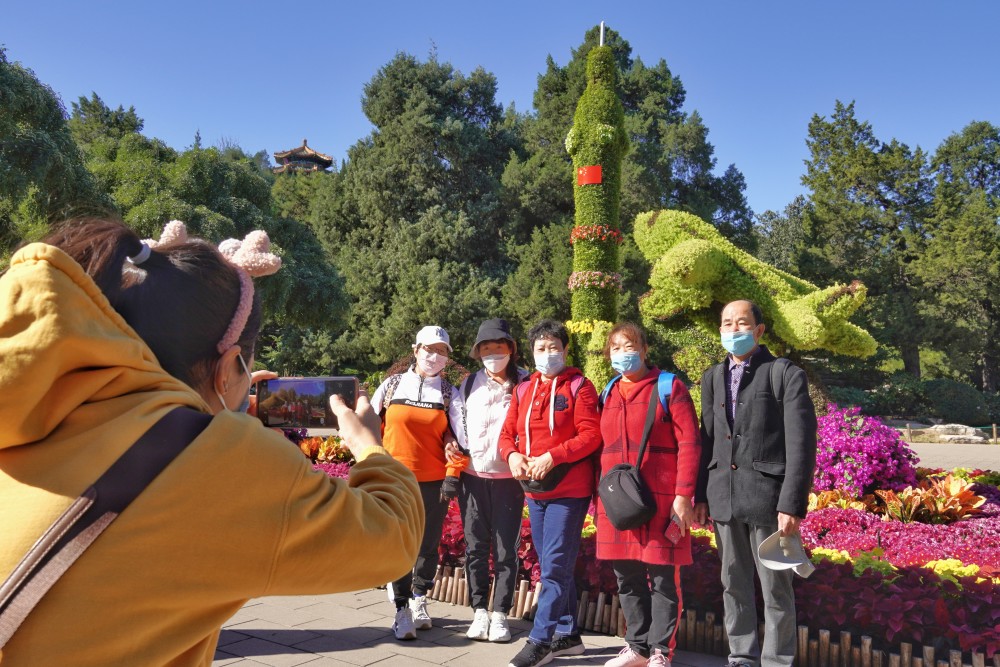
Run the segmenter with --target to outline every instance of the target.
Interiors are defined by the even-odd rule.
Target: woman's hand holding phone
[[[368,397],[364,390],[358,392],[356,409],[352,410],[338,394],[331,395],[329,399],[330,407],[338,421],[339,434],[350,451],[355,456],[372,446],[381,446],[381,422],[379,417],[372,408]]]

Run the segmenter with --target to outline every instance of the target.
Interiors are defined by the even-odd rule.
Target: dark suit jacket
[[[815,465],[817,422],[804,371],[790,363],[783,363],[774,371],[782,376],[782,396],[775,396],[771,386],[771,367],[776,358],[763,346],[752,358],[743,376],[738,394],[735,422],[731,430],[726,415],[726,393],[724,367],[728,359],[708,369],[702,376],[702,456],[695,501],[708,502],[710,517],[722,521],[736,520],[755,525],[774,525],[777,520],[777,511],[804,518]]]

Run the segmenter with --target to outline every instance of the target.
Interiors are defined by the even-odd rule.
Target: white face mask
[[[435,376],[443,370],[447,363],[447,357],[434,352],[430,352],[425,348],[420,348],[416,354],[417,365],[424,375],[429,376]]]
[[[565,359],[562,353],[537,353],[533,355],[536,369],[543,375],[550,376],[554,376],[561,372],[565,367]]]
[[[511,354],[498,354],[496,355],[488,355],[482,357],[482,362],[485,368],[490,372],[496,374],[503,370],[508,364]]]

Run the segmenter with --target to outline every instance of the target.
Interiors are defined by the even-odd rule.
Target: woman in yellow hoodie
[[[186,236],[182,223],[170,223],[159,243],[143,242],[121,222],[92,220],[64,226],[44,243],[29,244],[16,253],[0,282],[0,579],[5,579],[48,526],[156,421],[179,405],[214,415],[206,429],[139,495],[40,601],[1,652],[2,667],[50,665],[210,665],[222,624],[252,596],[316,594],[358,589],[397,578],[413,566],[423,530],[423,509],[414,475],[379,446],[377,421],[364,398],[359,400],[361,420],[336,399],[330,399],[357,462],[346,481],[320,474],[281,436],[240,411],[249,390],[249,373],[261,317],[249,274],[275,260],[261,231],[216,247]]]

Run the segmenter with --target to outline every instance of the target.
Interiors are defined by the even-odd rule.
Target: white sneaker
[[[491,642],[505,643],[510,641],[511,637],[506,614],[496,611],[492,613],[489,625],[489,631],[488,640]]]
[[[427,611],[427,603],[426,596],[414,596],[409,603],[409,608],[412,612],[413,624],[417,630],[425,630],[432,628],[432,621]]]
[[[618,655],[605,663],[605,667],[647,667],[647,659],[633,649],[630,645],[626,644],[626,646],[622,649]]]
[[[397,610],[392,628],[396,638],[400,640],[416,639],[416,632],[411,611],[409,607],[404,607]]]
[[[486,609],[476,609],[474,618],[467,632],[467,637],[472,640],[479,641],[485,641],[489,638],[490,622],[489,614]]]
[[[654,651],[648,660],[647,667],[671,667],[671,663],[662,653],[660,649],[654,649]]]

